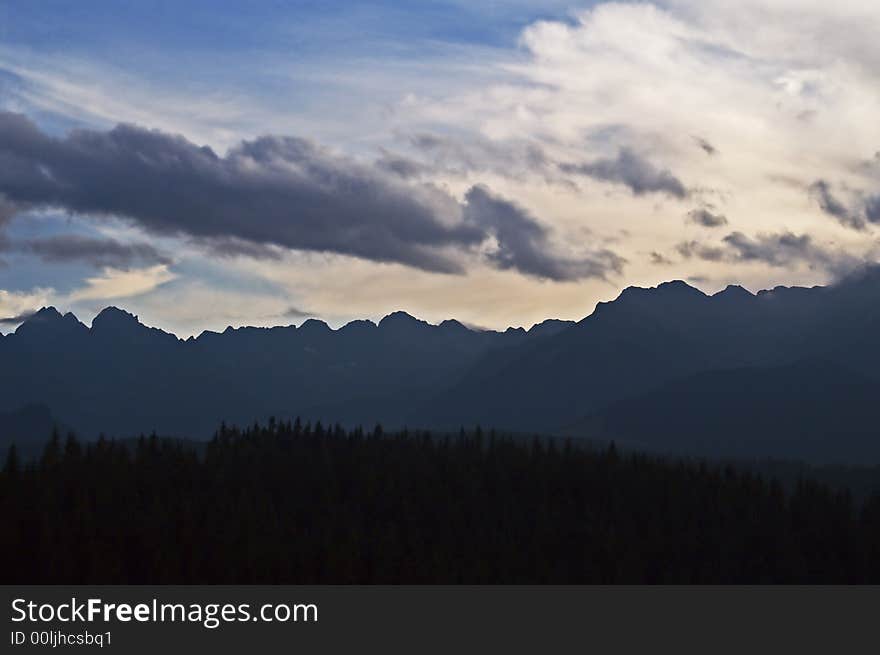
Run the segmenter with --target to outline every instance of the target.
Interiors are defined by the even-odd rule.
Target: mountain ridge
[[[334,332],[368,326],[381,327],[383,323],[387,326],[399,325],[408,323],[433,328],[464,330],[475,333],[488,333],[501,334],[511,331],[522,331],[528,333],[551,324],[559,326],[573,326],[577,321],[553,318],[549,318],[534,324],[528,329],[521,326],[512,326],[502,330],[474,328],[456,319],[446,319],[436,324],[418,318],[402,310],[397,310],[386,315],[377,322],[367,319],[354,319],[335,328],[318,318],[308,318],[298,326],[294,324],[281,324],[269,326],[244,325],[236,327],[229,325],[219,332],[215,330],[204,330],[196,336],[180,337],[169,331],[142,323],[137,315],[113,305],[107,306],[97,313],[89,327],[71,312],[63,314],[54,306],[49,305],[41,308],[26,318],[11,332],[0,335],[9,336],[16,334],[23,328],[27,331],[35,324],[57,323],[59,321],[75,321],[91,332],[97,320],[102,327],[108,323],[119,325],[129,324],[171,335],[181,342],[197,340],[204,335],[214,335],[241,330],[299,329],[326,326],[328,330]]]
[[[785,367],[802,360],[825,360],[844,370],[876,380],[880,366],[880,352],[875,335],[880,333],[880,274],[873,270],[828,287],[777,287],[754,294],[734,284],[710,296],[680,280],[647,288],[629,287],[578,322],[549,319],[527,329],[477,330],[451,318],[435,326],[404,312],[393,312],[377,323],[360,319],[335,329],[314,318],[298,326],[228,328],[222,332],[207,331],[187,339],[142,324],[135,315],[116,308],[104,309],[88,328],[73,316],[48,307],[0,341],[0,412],[39,402],[67,423],[90,435],[103,431],[125,436],[153,431],[174,436],[207,438],[221,420],[245,425],[271,416],[337,420],[349,424],[405,426],[450,430],[475,423],[508,431],[553,433],[624,401],[675,388],[674,384],[706,372],[739,370],[784,371],[775,377],[781,388],[798,381],[784,382]],[[784,411],[794,413],[798,401],[794,397]],[[807,391],[817,400],[819,386]],[[791,415],[792,426],[803,419]]]

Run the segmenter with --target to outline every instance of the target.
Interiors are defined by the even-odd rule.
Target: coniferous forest
[[[104,439],[86,444],[54,436],[37,462],[24,464],[12,448],[0,477],[3,583],[336,583],[880,583],[880,496],[856,503],[848,494],[804,479],[788,491],[778,482],[729,467],[620,453],[615,448],[589,449],[558,441],[505,437],[479,430],[454,435],[353,430],[272,421],[243,430],[223,426],[204,449],[154,437],[124,442]]]

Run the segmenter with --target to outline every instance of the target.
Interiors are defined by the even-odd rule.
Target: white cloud
[[[85,286],[74,291],[65,299],[69,302],[88,300],[109,300],[123,298],[129,298],[147,293],[168,282],[174,280],[177,276],[169,270],[167,265],[159,265],[143,269],[127,270],[104,269],[101,275],[85,279]]]
[[[15,318],[25,316],[37,309],[49,304],[50,300],[54,295],[54,290],[47,288],[37,288],[26,292],[12,292],[0,289],[0,320],[5,322]]]
[[[631,279],[650,274],[648,258],[629,255],[649,252],[682,237],[681,214],[697,207],[713,207],[728,217],[733,228],[753,235],[762,230],[809,232],[818,243],[833,243],[860,257],[873,246],[873,240],[852,233],[821,212],[808,187],[819,178],[850,191],[880,189],[878,170],[861,165],[880,150],[880,52],[880,4],[859,2],[830,3],[750,0],[740,3],[675,0],[665,9],[655,4],[603,3],[579,14],[572,22],[542,21],[527,28],[521,36],[522,57],[505,68],[520,77],[516,83],[492,85],[440,101],[409,97],[401,108],[416,123],[453,125],[463,142],[469,141],[468,131],[497,145],[525,142],[539,144],[551,160],[575,163],[614,155],[629,147],[659,168],[668,169],[690,189],[692,197],[684,203],[635,198],[617,184],[573,177],[581,192],[575,195],[543,187],[539,174],[530,182],[490,183],[514,197],[528,197],[561,227],[587,226],[601,235],[622,227],[632,235],[619,251],[635,264],[626,270]],[[715,276],[731,275],[747,266],[760,268],[768,282],[779,281],[779,273],[760,263],[716,264]],[[793,266],[789,282],[826,274]],[[661,272],[686,277],[691,269],[681,266]],[[710,157],[701,143],[709,144],[716,153]]]

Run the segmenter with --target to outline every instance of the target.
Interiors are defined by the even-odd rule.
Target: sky
[[[6,333],[44,304],[73,312],[86,323],[104,306],[116,305],[182,337],[240,325],[298,324],[312,316],[336,326],[402,309],[433,323],[452,318],[482,328],[527,327],[546,318],[580,319],[625,288],[680,278],[709,293],[737,283],[749,289],[830,283],[880,258],[880,4],[866,0],[670,0],[640,3],[547,1],[261,1],[23,2],[0,0],[0,331]]]

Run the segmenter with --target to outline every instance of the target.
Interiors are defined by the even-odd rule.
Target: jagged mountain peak
[[[41,309],[26,319],[14,333],[19,336],[52,334],[57,335],[72,333],[86,332],[87,328],[70,312],[62,315],[54,306],[40,308]]]
[[[47,322],[59,320],[63,318],[63,315],[53,306],[42,307],[42,308],[27,318],[23,323],[28,323]]]
[[[711,298],[754,298],[755,296],[750,291],[739,285],[730,284],[724,289],[714,294]]]
[[[431,327],[427,322],[416,318],[405,311],[395,311],[382,318],[378,325],[379,329],[402,329],[424,327]]]
[[[100,331],[113,330],[129,328],[141,328],[145,327],[140,322],[137,316],[114,306],[110,306],[102,310],[92,321],[92,329]]]
[[[668,301],[679,299],[703,299],[707,297],[703,292],[681,280],[675,280],[664,282],[654,287],[644,287],[632,286],[625,288],[613,303],[629,304],[635,302],[658,300]]]
[[[327,323],[318,319],[310,318],[305,321],[302,324],[297,330],[308,333],[319,333],[332,332],[332,330]]]
[[[349,322],[340,328],[340,331],[348,333],[357,332],[370,332],[376,329],[377,325],[373,321],[362,319],[358,319]]]
[[[384,323],[401,322],[419,322],[421,321],[407,312],[402,310],[398,310],[388,314],[381,319],[379,324],[380,326]]]

